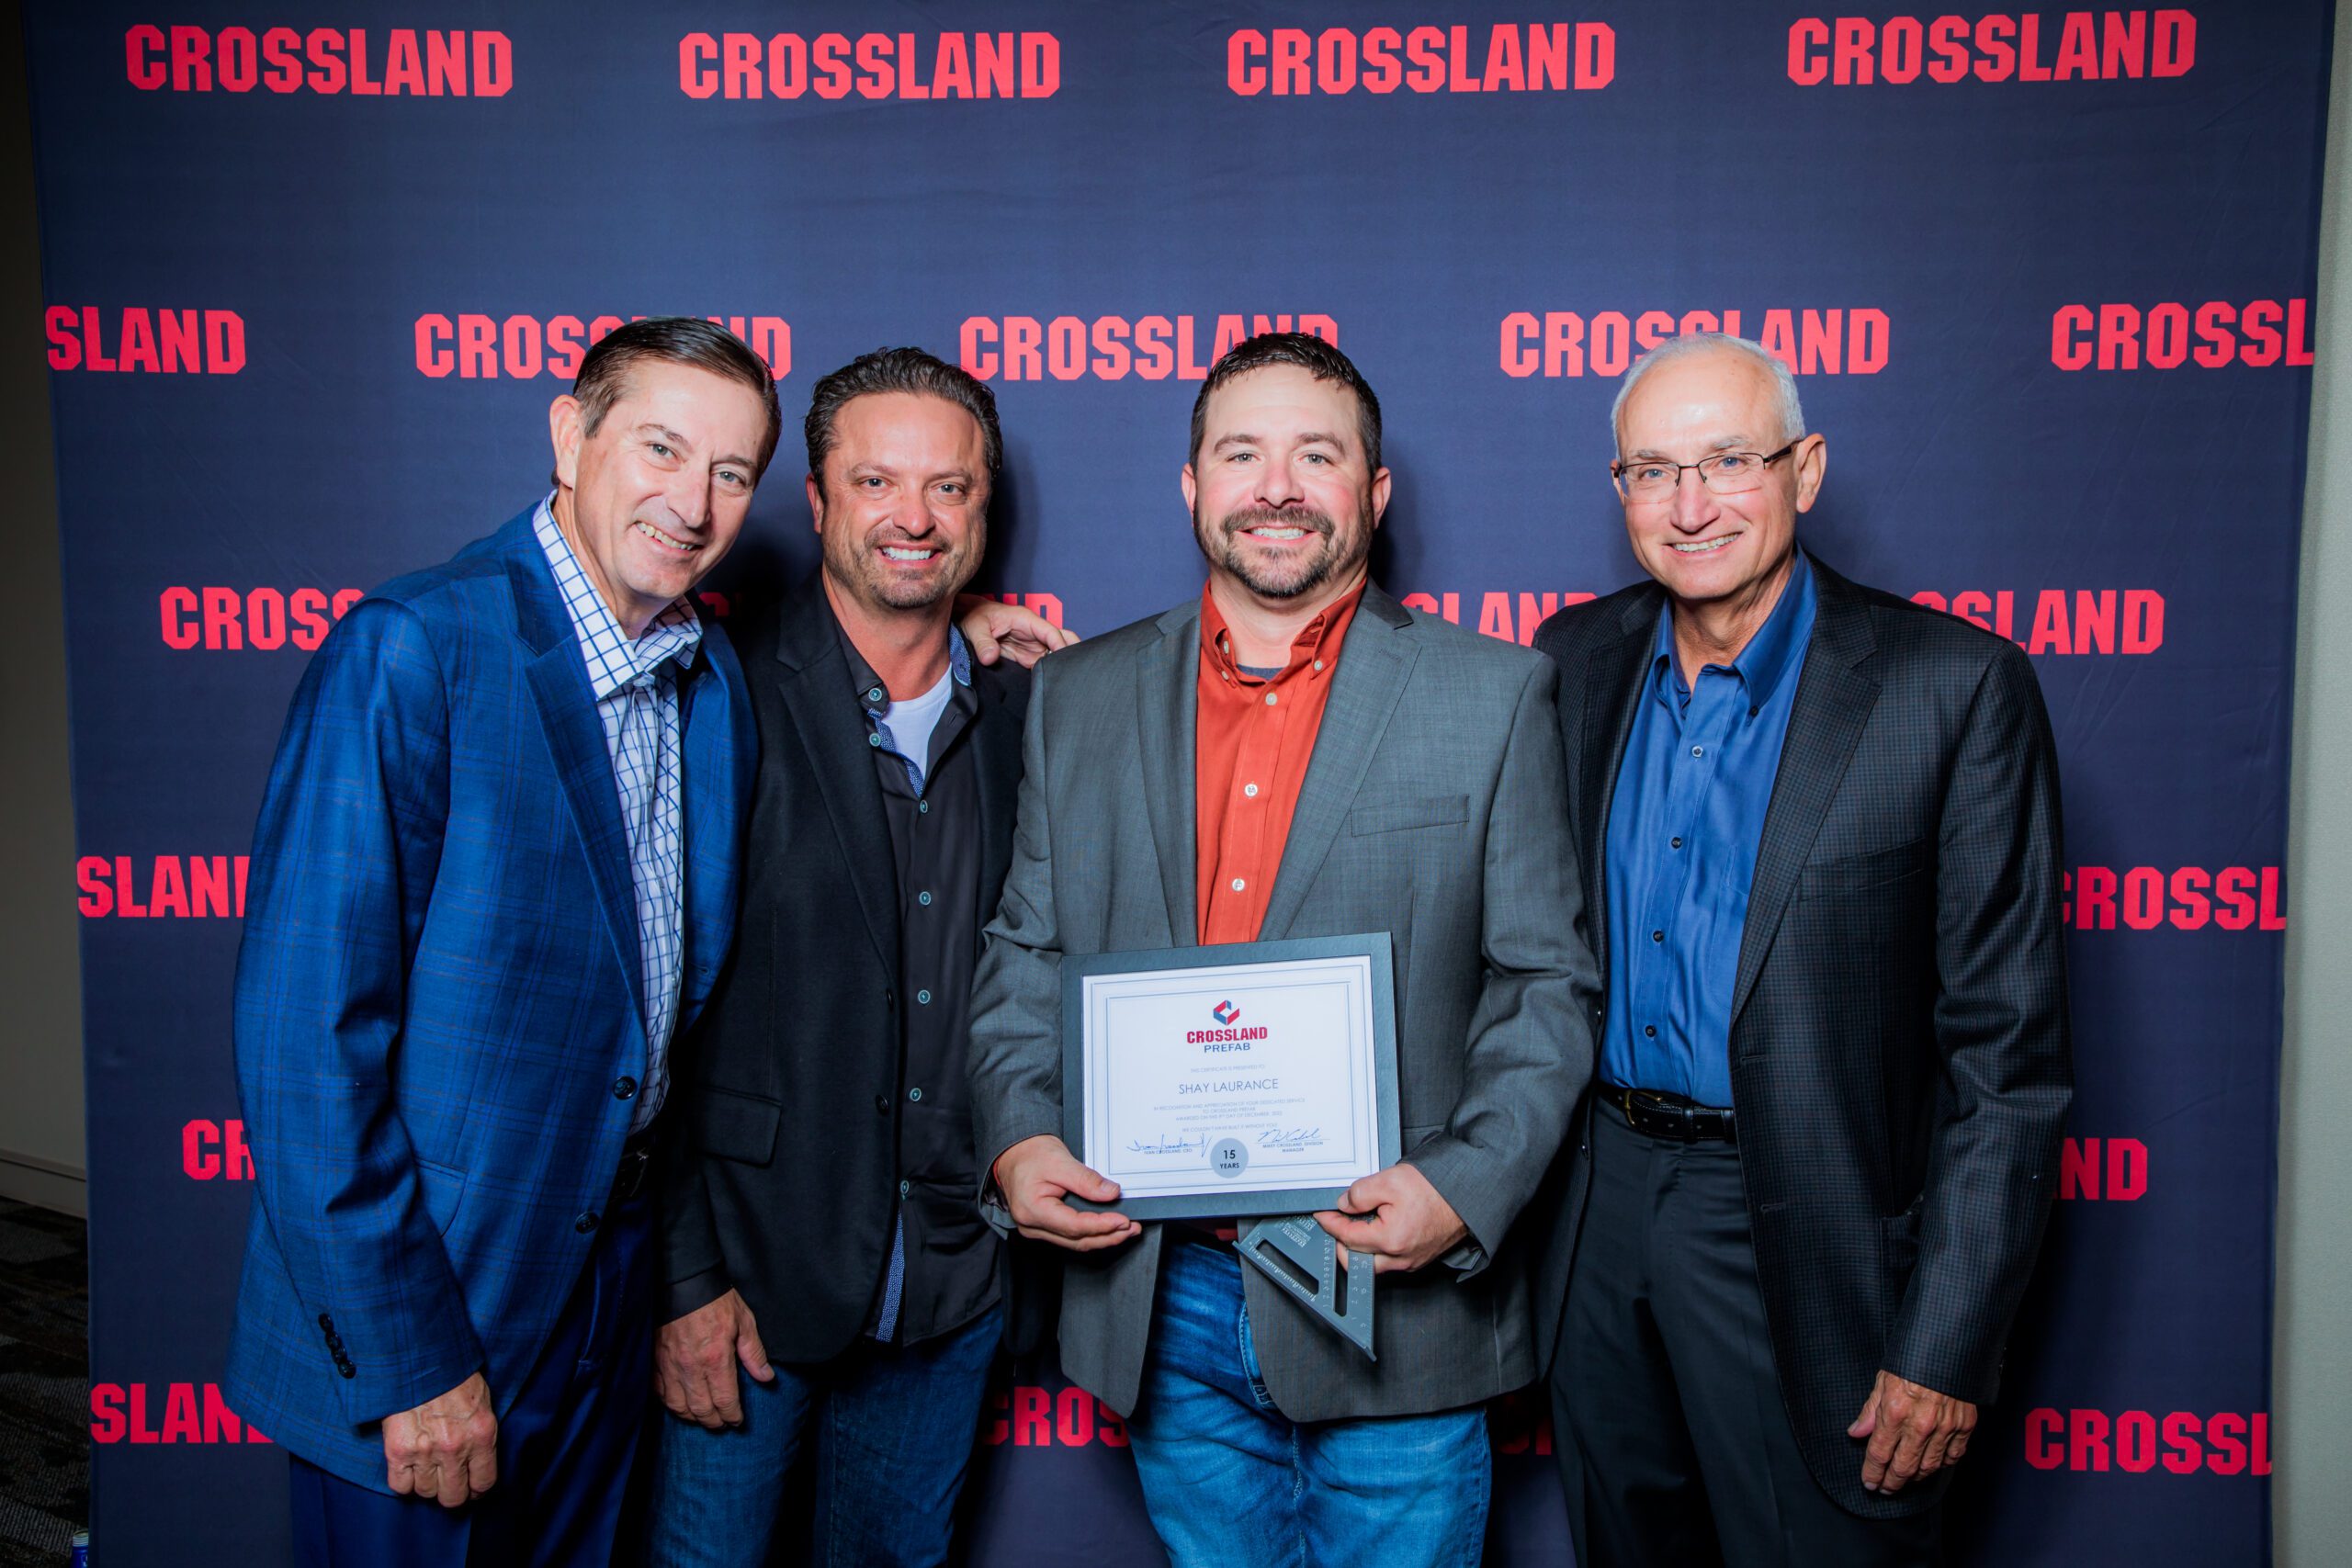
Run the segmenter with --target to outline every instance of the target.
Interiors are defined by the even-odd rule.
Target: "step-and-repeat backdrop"
[[[1177,486],[1191,399],[1221,348],[1272,325],[1335,338],[1383,396],[1396,490],[1376,569],[1412,606],[1522,643],[1546,613],[1635,576],[1606,470],[1615,378],[1666,335],[1716,327],[1757,338],[1792,365],[1833,460],[1803,536],[1840,570],[1997,631],[2033,655],[2064,752],[2079,1091],[2042,1274],[1951,1512],[1968,1562],[2267,1562],[2269,1347],[2289,699],[2331,7],[2318,0],[2124,10],[1826,10],[1810,0],[1492,5],[1426,0],[1232,0],[1214,5],[806,2],[795,5],[48,4],[28,7],[68,602],[77,847],[86,990],[97,1550],[109,1566],[285,1561],[283,1459],[217,1392],[253,1168],[232,1089],[228,1007],[252,821],[287,700],[310,653],[368,586],[451,553],[535,498],[548,471],[544,412],[591,341],[634,315],[693,312],[725,321],[772,363],[795,426],[815,378],[865,349],[912,342],[958,360],[998,391],[1009,452],[985,583],[1080,630],[1102,631],[1197,592],[1202,576]],[[1154,1561],[1118,1419],[1045,1366],[1016,1369],[981,1427],[969,1556],[990,1565]],[[1498,1407],[1492,1562],[1566,1560],[1549,1431],[1534,1401]],[[790,433],[721,595],[765,594],[815,558]]]

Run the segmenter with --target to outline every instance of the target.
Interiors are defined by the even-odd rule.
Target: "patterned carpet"
[[[71,1537],[87,1520],[89,1498],[86,1233],[83,1221],[0,1199],[0,1568],[63,1568]]]

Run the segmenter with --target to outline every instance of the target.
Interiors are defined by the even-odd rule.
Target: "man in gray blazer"
[[[1482,1404],[1536,1373],[1517,1218],[1552,1156],[1590,1071],[1598,975],[1581,938],[1551,663],[1536,655],[1408,612],[1366,579],[1369,545],[1389,495],[1376,399],[1346,356],[1313,337],[1276,333],[1242,343],[1212,369],[1197,399],[1182,488],[1210,572],[1202,597],[1043,661],[1030,700],[1013,861],[978,974],[970,1057],[978,1150],[992,1166],[982,1205],[996,1224],[1068,1248],[1059,1344],[1067,1374],[1126,1416],[1151,1520],[1177,1563],[1477,1562],[1490,1483]],[[1063,1145],[1059,963],[1062,955],[1385,931],[1393,942],[1403,1161],[1356,1183],[1322,1225],[1378,1269],[1378,1361],[1372,1362],[1242,1262],[1219,1229],[1072,1209],[1066,1196],[1110,1202],[1118,1190]]]

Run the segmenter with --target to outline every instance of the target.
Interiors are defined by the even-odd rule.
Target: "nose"
[[[707,473],[683,471],[674,477],[665,494],[667,505],[678,522],[688,530],[698,529],[707,520],[710,510],[710,489],[713,479]]]
[[[1254,490],[1256,501],[1270,507],[1281,507],[1304,498],[1304,489],[1287,463],[1268,461],[1261,464]]]
[[[1696,532],[1709,525],[1720,514],[1715,497],[1703,484],[1699,470],[1694,468],[1687,468],[1679,475],[1669,511],[1670,519],[1676,527],[1686,532]]]

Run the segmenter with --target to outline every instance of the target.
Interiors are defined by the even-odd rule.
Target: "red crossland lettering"
[[[190,1180],[251,1180],[254,1176],[253,1161],[241,1119],[218,1122],[207,1120],[187,1122],[182,1130],[183,1169]]]
[[[85,918],[240,918],[243,917],[250,860],[244,855],[187,856],[156,854],[147,862],[142,883],[141,863],[132,856],[85,856],[76,860],[77,909]]]
[[[1548,1457],[1554,1453],[1554,1433],[1546,1399],[1530,1397],[1525,1391],[1518,1391],[1487,1404],[1487,1422],[1491,1451],[1497,1455]]]
[[[2021,621],[2017,590],[1971,590],[1947,595],[1928,589],[1913,593],[1913,602],[1950,614],[2010,639],[2035,655],[2150,654],[2164,646],[2166,605],[2163,593],[2145,589],[2045,590],[2030,594],[2028,616]]]
[[[49,364],[56,371],[229,375],[240,373],[247,360],[245,321],[237,312],[222,310],[126,307],[110,311],[93,306],[52,305],[44,312]]]
[[[1017,1385],[992,1393],[993,1415],[983,1415],[981,1439],[987,1446],[1057,1447],[1071,1448],[1093,1445],[1124,1449],[1129,1445],[1125,1425],[1116,1414],[1081,1388],[1070,1386],[1057,1391],[1035,1385]]]
[[[1513,311],[1500,319],[1499,367],[1512,378],[1617,377],[1644,354],[1670,338],[1696,332],[1721,332],[1742,336],[1744,319],[1742,310],[1633,311]],[[1890,351],[1891,324],[1886,312],[1874,308],[1773,309],[1762,312],[1755,340],[1798,374],[1872,374],[1885,367]]]
[[[180,1382],[164,1384],[101,1382],[92,1385],[90,1437],[96,1443],[269,1444],[270,1439],[230,1411],[217,1384]],[[160,1423],[155,1419],[157,1401],[150,1388],[160,1393]]]
[[[2257,299],[2241,306],[2229,301],[2165,302],[2144,307],[2130,303],[2067,304],[2052,312],[2050,358],[2062,370],[2135,371],[2143,369],[2219,368],[2236,364],[2252,367],[2308,367],[2313,363],[2313,334],[2309,299]]]
[[[414,368],[434,378],[533,378],[544,376],[568,380],[576,376],[587,349],[628,321],[641,321],[644,317],[558,315],[543,319],[523,313],[499,317],[476,313],[430,313],[418,317],[413,327]],[[781,316],[710,316],[704,318],[723,326],[753,349],[780,380],[791,368],[791,327]]]
[[[126,79],[142,91],[254,93],[257,88],[277,93],[401,96],[502,96],[513,85],[512,42],[503,32],[391,29],[379,41],[366,29],[226,27],[216,31],[199,27],[140,24],[125,32]]]
[[[1026,609],[1057,628],[1064,626],[1062,601],[1056,595],[1047,593],[1023,593],[1007,592],[998,595],[1001,602]]]
[[[2038,1470],[2104,1472],[2191,1474],[2201,1471],[2222,1475],[2269,1475],[2272,1470],[2267,1412],[2200,1414],[2180,1410],[2162,1415],[2140,1409],[2110,1413],[2094,1409],[2041,1407],[2028,1412],[2022,1425],[2024,1459]]]
[[[295,589],[172,586],[159,593],[160,630],[164,645],[176,650],[313,650],[320,646],[333,625],[364,596],[363,590],[349,588],[333,592],[310,587]]]
[[[2179,867],[2168,871],[2150,866],[2129,867],[2081,866],[2065,873],[2066,901],[2062,907],[2062,921],[2082,931],[2150,931],[2165,925],[2182,931],[2219,930],[2277,931],[2287,928],[2278,866]]]
[[[1061,48],[1057,36],[1047,32],[943,33],[925,39],[912,33],[865,33],[854,39],[837,31],[816,35],[693,32],[684,36],[678,45],[678,86],[683,95],[698,99],[797,99],[811,92],[822,99],[1040,99],[1055,96],[1061,84]]]
[[[2147,1194],[2149,1177],[2149,1154],[2144,1143],[2135,1138],[2066,1138],[2063,1147],[2058,1197],[2063,1200],[2124,1201],[2136,1201]]]
[[[1523,592],[1488,591],[1476,595],[1478,602],[1477,628],[1483,635],[1528,646],[1542,621],[1563,607],[1590,601],[1596,596],[1589,592]],[[1416,591],[1403,594],[1400,601],[1407,608],[1458,625],[1463,624],[1463,593],[1458,592],[1433,592]]]
[[[1469,26],[1352,28],[1333,26],[1313,33],[1295,28],[1238,29],[1227,39],[1227,85],[1240,96],[1342,96],[1358,91],[1385,95],[1405,88],[1421,94],[1587,90],[1604,88],[1614,79],[1615,33],[1605,22],[1540,24],[1498,23],[1481,30]]]
[[[1042,319],[1034,316],[969,317],[961,324],[958,360],[965,370],[982,380],[1122,380],[1132,375],[1147,380],[1202,380],[1216,359],[1249,336],[1270,332],[1300,332],[1338,345],[1339,331],[1335,319],[1322,314],[1230,314],[1204,318],[1188,315],[1104,316],[1084,320],[1072,314]]]
[[[1801,85],[1947,85],[1962,81],[2041,83],[2177,77],[2195,64],[2197,17],[2184,9],[2154,11],[2072,11],[2059,17],[2028,14],[1892,17],[1883,21],[1853,17],[1799,18],[1788,31],[1786,69],[1790,80]]]

